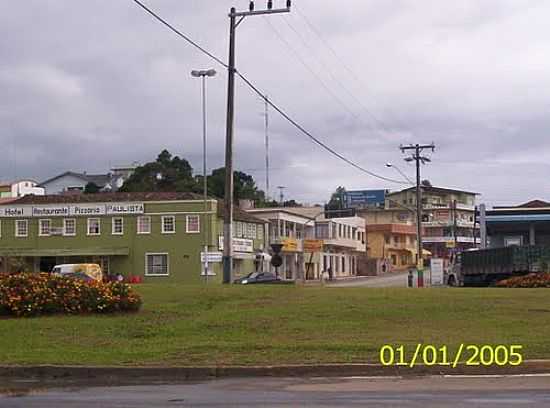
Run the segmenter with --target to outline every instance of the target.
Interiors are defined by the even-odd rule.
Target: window
[[[162,216],[162,233],[164,234],[171,233],[175,233],[175,216]]]
[[[187,215],[186,218],[186,232],[189,233],[199,233],[200,231],[200,217],[197,215]]]
[[[235,226],[234,236],[239,237],[241,237],[243,232],[243,225],[241,222],[237,222],[236,221]]]
[[[263,239],[264,237],[264,229],[263,225],[258,225],[257,228],[257,239]]]
[[[66,236],[75,236],[76,234],[76,223],[75,219],[64,219],[63,224],[63,235]]]
[[[146,254],[146,258],[145,275],[148,276],[169,276],[168,263],[168,254],[164,253],[160,253],[158,254]]]
[[[100,235],[100,219],[98,218],[88,218],[87,223],[87,234],[90,235]]]
[[[51,220],[47,219],[40,219],[39,222],[39,236],[49,236],[50,234]]]
[[[385,235],[384,238],[385,238],[385,242],[386,244],[390,244],[390,237],[389,235]]]
[[[16,227],[15,236],[18,237],[27,237],[28,235],[28,220],[16,220]]]
[[[140,234],[150,234],[151,232],[151,217],[149,216],[141,216],[137,218],[137,233]]]
[[[256,237],[256,224],[248,224],[248,238],[255,239]]]
[[[117,217],[112,219],[112,234],[115,235],[123,235],[123,218],[119,217]]]

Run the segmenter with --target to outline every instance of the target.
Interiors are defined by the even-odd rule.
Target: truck
[[[458,252],[452,255],[445,274],[445,282],[450,286],[489,286],[499,281],[510,277],[523,275],[544,269],[550,260],[550,247],[531,245],[527,246],[513,246],[498,248],[474,249]]]

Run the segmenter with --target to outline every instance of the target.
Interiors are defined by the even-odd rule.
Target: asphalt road
[[[56,389],[40,388],[40,384],[35,384],[32,389],[15,391],[16,384],[11,393],[0,396],[0,408],[62,408],[135,407],[139,408],[162,407],[370,407],[438,408],[447,407],[455,408],[550,407],[550,376],[504,377],[442,377],[390,378],[317,378],[313,379],[293,378],[266,378],[228,379],[206,382],[165,385],[157,384],[130,386],[97,387],[87,388],[74,386],[67,389]]]

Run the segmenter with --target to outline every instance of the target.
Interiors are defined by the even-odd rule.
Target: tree
[[[252,176],[240,171],[234,171],[234,199],[237,203],[239,199],[246,199],[253,200],[260,203],[265,201],[265,193],[257,187],[255,182]],[[211,195],[222,199],[225,195],[225,167],[221,167],[213,170],[211,175],[208,178],[208,189]]]
[[[202,190],[193,177],[193,170],[188,161],[177,156],[172,156],[167,150],[163,150],[158,156],[156,161],[147,163],[142,166],[137,167],[133,174],[127,179],[119,191],[124,192],[142,192],[165,191],[192,192],[199,192]]]
[[[345,187],[341,186],[339,186],[331,196],[330,200],[327,205],[326,207],[330,210],[343,209],[345,208],[344,197],[346,193],[346,191]]]
[[[99,193],[101,189],[100,188],[98,185],[93,182],[88,182],[90,183],[87,183],[84,189],[84,193],[86,194],[90,194]]]

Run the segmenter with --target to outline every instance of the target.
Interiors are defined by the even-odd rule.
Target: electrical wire
[[[260,91],[256,86],[235,68],[235,72],[247,86],[253,90],[263,100],[284,118],[301,132],[312,140],[316,144],[323,148],[333,155],[347,163],[362,172],[376,178],[398,184],[407,184],[405,182],[385,177],[370,171],[355,163],[336,151],[314,136],[301,125],[293,119],[284,111],[272,102],[272,98],[266,98],[265,93]],[[186,41],[224,67],[228,69],[228,65],[184,34],[177,29],[144,4],[139,0],[132,0],[149,14]]]
[[[298,15],[302,18],[311,31],[329,51],[335,58],[335,59],[355,80],[357,82],[365,89],[367,88],[364,83],[358,75],[343,61],[343,59],[323,36],[320,31],[311,21],[305,14],[301,12],[298,6],[294,5],[293,7],[296,11]],[[383,125],[383,122],[377,118],[373,115],[377,122]]]
[[[283,15],[283,19],[286,24],[296,35],[305,48],[309,50],[311,54],[315,56],[317,60],[320,63],[331,78],[333,82],[339,86],[346,93],[352,98],[359,107],[361,109],[366,113],[369,118],[379,126],[387,133],[391,133],[387,126],[374,115],[361,101],[332,71],[322,58],[316,56],[317,55],[313,52],[313,48],[304,38],[304,37],[292,23]]]

